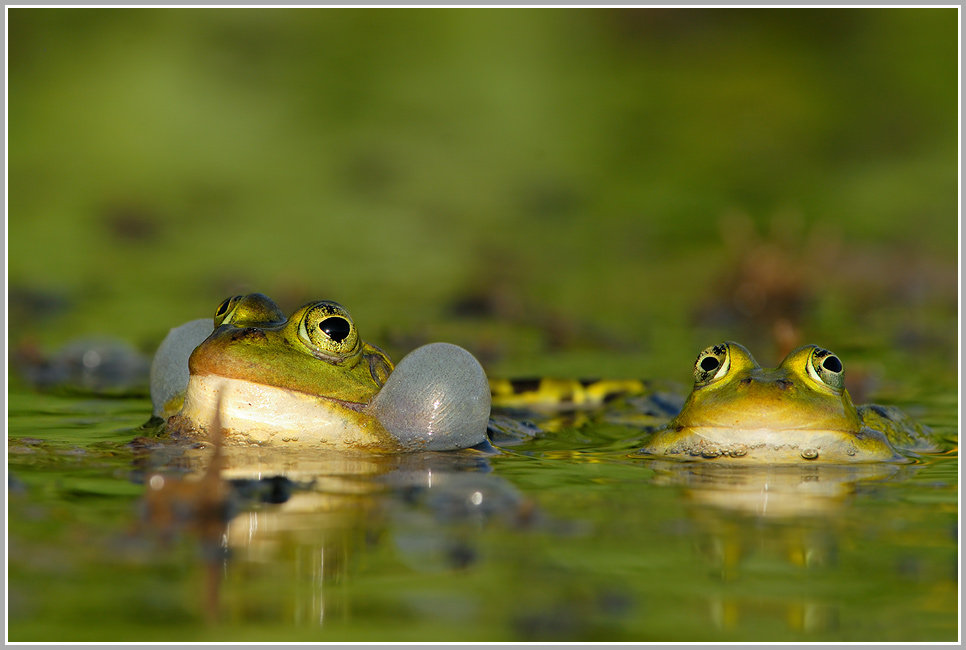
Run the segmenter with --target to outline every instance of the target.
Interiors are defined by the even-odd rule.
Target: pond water
[[[146,398],[41,395],[16,384],[9,394],[8,481],[8,640],[13,641],[956,641],[959,633],[958,460],[955,452],[927,457],[920,463],[729,470],[685,463],[662,463],[631,458],[642,431],[628,424],[573,420],[544,424],[551,431],[487,454],[474,451],[386,456],[222,450],[212,471],[213,446],[184,449],[153,438],[141,427],[151,407]],[[916,415],[947,439],[956,437],[957,396],[952,385],[919,403]]]

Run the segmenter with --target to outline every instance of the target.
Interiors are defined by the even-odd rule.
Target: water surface
[[[145,398],[60,397],[17,390],[9,396],[9,637],[11,641],[285,640],[452,641],[777,641],[952,641],[958,637],[958,456],[940,454],[916,464],[735,469],[631,459],[641,432],[627,425],[593,423],[561,429],[488,455],[472,451],[378,457],[349,454],[227,450],[220,473],[209,471],[213,447],[185,449],[155,441],[131,445],[151,406]],[[955,402],[925,404],[927,418],[954,423]]]

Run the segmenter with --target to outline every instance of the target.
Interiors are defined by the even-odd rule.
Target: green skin
[[[261,293],[228,299],[215,312],[215,332],[189,357],[190,374],[213,374],[289,389],[316,396],[322,396],[360,407],[368,403],[380,389],[393,369],[392,361],[382,350],[360,339],[347,312],[335,303],[325,301],[307,304],[287,319],[271,300]],[[346,325],[349,333],[343,341],[336,341],[319,331],[319,325],[329,318],[334,318]]]
[[[384,430],[365,409],[384,384],[393,369],[392,361],[383,351],[361,339],[347,311],[336,303],[325,301],[306,304],[287,319],[272,300],[260,293],[226,299],[215,312],[213,333],[191,353],[188,364],[192,380],[213,377],[251,382],[260,386],[279,388],[286,398],[302,402],[309,408],[320,408],[338,415],[341,421],[358,424],[378,440],[386,437]],[[192,395],[190,386],[185,409],[169,420],[169,431],[186,435],[208,427],[206,406],[199,413],[187,407]]]
[[[748,351],[738,343],[728,342],[707,349],[699,356],[695,366],[695,386],[679,414],[664,428],[653,435],[639,453],[644,456],[689,460],[755,464],[832,462],[841,463],[903,460],[898,447],[911,451],[930,451],[934,449],[921,429],[909,424],[897,410],[880,407],[855,407],[844,387],[844,373],[841,362],[832,353],[812,345],[802,347],[790,353],[778,368],[761,368]]]

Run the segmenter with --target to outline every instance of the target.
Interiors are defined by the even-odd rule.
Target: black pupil
[[[322,331],[331,339],[336,342],[341,342],[348,336],[351,330],[350,322],[340,317],[328,317],[319,323],[318,327]]]
[[[701,360],[700,365],[701,369],[706,372],[712,371],[719,367],[720,363],[715,357],[708,356]]]
[[[842,371],[843,367],[839,359],[835,355],[830,355],[823,360],[822,365],[825,369],[829,371],[834,373],[838,373]]]

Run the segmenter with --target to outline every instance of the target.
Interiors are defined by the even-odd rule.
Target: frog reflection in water
[[[777,369],[761,368],[745,348],[733,341],[706,348],[698,357],[694,369],[695,385],[680,413],[663,429],[654,434],[639,452],[644,456],[737,463],[787,463],[895,461],[904,458],[898,451],[915,452],[935,451],[923,428],[912,424],[898,409],[876,406],[855,407],[844,386],[844,369],[841,360],[831,352],[813,345],[805,346],[791,352]]]
[[[229,444],[293,444],[305,447],[386,451],[459,449],[485,443],[491,396],[484,371],[472,355],[455,345],[440,343],[425,345],[404,358],[397,368],[382,350],[362,340],[348,311],[335,302],[321,301],[306,304],[287,319],[273,301],[260,293],[226,299],[216,310],[214,320],[202,319],[173,330],[158,351],[152,369],[152,397],[155,415],[167,419],[167,430],[173,434],[191,437],[205,431],[217,413]]]

